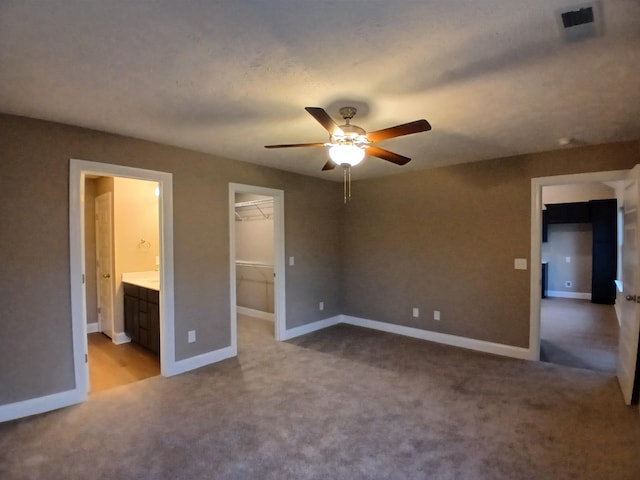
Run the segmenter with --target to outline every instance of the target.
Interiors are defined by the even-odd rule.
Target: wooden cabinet
[[[617,202],[614,198],[610,200],[591,200],[591,219],[593,227],[592,283],[592,303],[615,304],[616,290],[615,284],[617,264]]]
[[[159,301],[159,291],[145,288],[133,284],[123,283],[124,289],[124,312],[125,332],[131,339],[131,341],[137,343],[146,348],[159,355],[160,349]]]

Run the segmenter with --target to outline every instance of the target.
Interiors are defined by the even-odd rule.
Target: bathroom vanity
[[[123,274],[122,278],[124,293],[124,314],[125,332],[132,341],[159,355],[160,351],[160,327],[159,304],[160,287],[159,281],[152,276],[143,277],[132,274]]]

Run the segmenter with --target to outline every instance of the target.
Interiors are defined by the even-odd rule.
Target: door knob
[[[628,295],[625,297],[627,301],[631,301],[636,302],[637,297],[635,296],[637,295]]]
[[[101,276],[104,278],[110,278],[110,274],[106,273]]]

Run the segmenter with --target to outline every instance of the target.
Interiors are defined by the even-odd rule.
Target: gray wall
[[[548,242],[542,243],[542,259],[548,261],[548,291],[554,291],[584,293],[591,293],[592,265],[593,237],[592,223],[581,223],[579,224],[554,224],[548,225]],[[565,287],[566,281],[572,281],[572,287]],[[571,262],[565,261],[568,256]]]
[[[579,148],[455,166],[354,182],[352,202],[344,208],[340,184],[125,137],[14,116],[0,115],[0,187],[3,194],[0,213],[5,228],[0,229],[0,333],[0,405],[67,390],[73,387],[69,270],[69,157],[171,172],[174,180],[174,236],[176,355],[179,360],[230,345],[229,267],[228,182],[236,182],[285,190],[286,255],[296,257],[296,266],[287,268],[287,328],[343,313],[522,347],[527,346],[529,325],[529,272],[513,270],[514,257],[528,258],[530,250],[530,179],[534,177],[629,168],[638,162],[638,142]],[[187,344],[187,330],[198,329],[198,343]],[[411,318],[411,307],[418,306],[423,314],[417,321]],[[434,308],[443,311],[440,323],[430,319]],[[325,312],[318,312],[318,301],[325,301]]]
[[[354,182],[352,200],[343,219],[343,277],[345,313],[359,317],[521,347],[528,347],[529,320],[530,271],[514,270],[514,258],[529,258],[531,239],[531,178],[583,172],[628,169],[640,160],[637,142],[593,146],[465,164],[382,178]],[[421,315],[418,319],[412,318],[412,307],[419,307]],[[441,321],[433,320],[433,310],[441,311]]]
[[[143,168],[173,173],[174,191],[175,347],[178,360],[228,346],[230,342],[228,184],[234,182],[285,190],[285,254],[296,256],[296,265],[286,271],[287,324],[290,328],[341,313],[340,286],[335,283],[340,276],[340,260],[333,248],[340,236],[341,184],[153,143],[65,125],[0,114],[0,187],[3,193],[0,212],[4,227],[0,231],[0,263],[3,269],[0,286],[0,405],[68,390],[74,387],[71,334],[69,255],[69,159],[74,158]],[[198,329],[198,342],[187,344],[187,330]],[[326,300],[325,312],[319,312],[317,306],[320,299]]]

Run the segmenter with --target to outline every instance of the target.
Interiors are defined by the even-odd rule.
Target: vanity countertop
[[[158,271],[148,271],[144,272],[130,272],[122,274],[122,282],[153,290],[160,291],[160,280]]]

